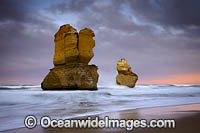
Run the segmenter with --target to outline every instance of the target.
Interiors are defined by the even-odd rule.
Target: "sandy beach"
[[[146,108],[129,110],[112,112],[108,113],[104,113],[99,115],[98,116],[103,119],[105,116],[109,116],[109,118],[114,119],[145,119],[149,120],[154,119],[175,119],[176,123],[176,128],[143,128],[145,129],[138,128],[128,132],[140,133],[150,133],[148,132],[157,133],[186,133],[190,132],[195,133],[199,133],[200,129],[199,123],[200,121],[200,104],[187,104],[189,105],[169,106],[162,107]],[[118,128],[110,129],[106,128],[100,129],[101,128],[93,129],[77,129],[73,128],[73,129],[64,128],[58,129],[60,128],[51,128],[45,129],[38,125],[38,126],[32,129],[22,128],[4,131],[4,133],[16,133],[35,132],[40,133],[67,132],[80,132],[84,133],[89,132],[93,133],[96,132],[127,132],[125,129],[116,129]],[[83,119],[85,118],[81,118],[79,119]]]

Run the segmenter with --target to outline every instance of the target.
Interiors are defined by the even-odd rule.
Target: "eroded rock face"
[[[55,34],[55,40],[54,38],[55,44],[55,51],[54,58],[53,62],[55,66],[58,65],[66,64],[68,63],[77,62],[78,54],[79,56],[78,45],[78,32],[73,27],[68,24],[60,27],[59,31]]]
[[[51,69],[49,73],[45,78],[41,84],[41,87],[45,90],[97,90],[98,75],[97,70],[98,70],[97,66],[93,65],[88,65],[89,61],[91,60],[94,55],[94,54],[92,50],[95,45],[95,40],[94,42],[93,38],[95,35],[93,31],[91,29],[87,28],[86,28],[82,30],[78,34],[77,30],[68,24],[61,26],[59,30],[55,35],[55,52],[54,56],[53,61],[55,68]]]
[[[79,43],[78,47],[80,54],[79,53],[79,58],[80,62],[85,63],[89,63],[89,61],[93,58],[94,54],[92,50],[95,46],[95,41],[93,39],[94,35],[95,36],[94,32],[90,29],[89,28],[85,28],[85,29],[80,30],[79,35]]]
[[[137,74],[133,73],[131,69],[131,68],[127,62],[123,57],[119,62],[118,60],[117,66],[118,76],[117,74],[116,80],[117,84],[122,85],[123,85],[133,88],[135,85],[138,79],[138,78]]]

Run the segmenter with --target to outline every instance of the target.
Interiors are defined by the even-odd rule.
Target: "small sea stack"
[[[92,39],[95,35],[93,31],[88,28],[82,29],[78,34],[77,30],[67,23],[66,25],[61,26],[57,33],[56,33],[54,37],[56,38],[54,39],[55,45],[55,52],[53,60],[54,68],[49,70],[50,71],[41,84],[42,89],[45,90],[97,90],[97,86],[98,78],[99,77],[98,72],[97,73],[98,67],[95,65],[88,65],[89,61],[93,58],[94,54],[92,50],[95,46],[95,40]]]
[[[127,62],[123,57],[121,60],[117,62],[117,68],[118,74],[116,78],[116,83],[119,85],[124,85],[129,87],[132,88],[134,87],[138,79],[138,78],[137,74],[133,73],[131,69],[131,68]]]

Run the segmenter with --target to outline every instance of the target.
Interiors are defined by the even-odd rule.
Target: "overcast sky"
[[[93,49],[95,55],[89,64],[96,64],[99,68],[99,84],[114,84],[117,73],[116,68],[116,62],[122,58],[125,58],[131,66],[133,71],[139,76],[139,83],[200,83],[200,0],[0,0],[0,84],[40,84],[49,71],[53,66],[54,42],[54,35],[61,25],[65,24],[69,24],[78,30],[87,27],[92,29],[95,34],[96,47]]]

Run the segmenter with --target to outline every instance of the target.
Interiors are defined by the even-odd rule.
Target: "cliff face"
[[[95,35],[93,31],[91,29],[87,28],[81,30],[78,35],[78,31],[68,24],[61,26],[59,30],[55,35],[55,52],[53,60],[54,66],[54,68],[50,70],[49,74],[47,75],[41,84],[42,89],[47,90],[97,90],[98,75],[97,70],[98,70],[97,66],[93,65],[88,65],[89,61],[93,58],[94,54],[92,50],[93,49],[95,45],[95,40],[94,42],[93,38]]]
[[[59,31],[55,34],[54,43],[55,41],[55,52],[53,60],[53,62],[55,66],[62,65],[70,63],[74,63],[77,62],[78,54],[79,56],[78,45],[78,32],[73,27],[68,24],[60,27]]]
[[[122,59],[119,61],[118,60],[117,66],[118,76],[117,74],[116,81],[118,85],[123,85],[133,88],[135,85],[138,79],[138,76],[134,73],[132,72],[131,68],[125,59],[124,58]]]

